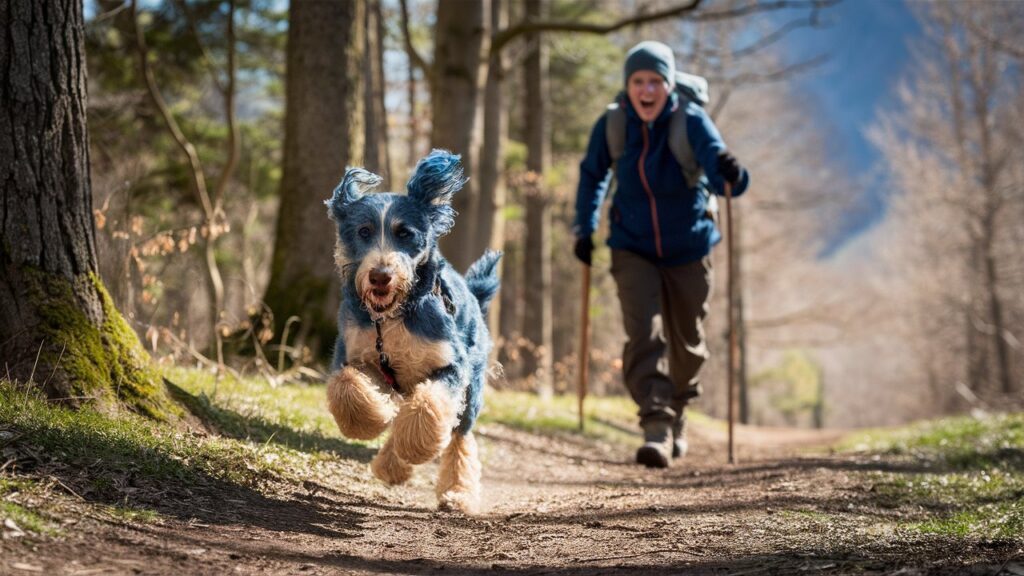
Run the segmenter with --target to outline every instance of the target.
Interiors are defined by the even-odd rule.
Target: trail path
[[[903,464],[871,458],[806,453],[808,446],[824,446],[840,437],[837,433],[756,429],[739,431],[739,465],[726,465],[723,432],[703,428],[692,431],[690,456],[669,470],[646,470],[631,463],[632,451],[573,436],[551,439],[492,424],[479,431],[485,464],[486,511],[478,518],[434,511],[431,467],[420,468],[409,486],[388,490],[371,481],[364,462],[351,475],[268,494],[243,489],[200,488],[167,495],[159,520],[126,524],[84,517],[60,538],[32,543],[11,540],[0,544],[0,574],[97,574],[469,574],[492,573],[588,575],[603,574],[796,574],[872,573],[891,574],[1008,574],[1006,560],[1017,553],[889,529],[892,521],[910,512],[877,500],[861,471],[899,469]]]

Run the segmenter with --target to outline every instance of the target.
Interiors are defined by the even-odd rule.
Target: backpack
[[[687,136],[685,108],[688,102],[693,102],[702,107],[706,106],[709,101],[708,83],[705,78],[676,71],[675,76],[675,91],[678,95],[679,101],[677,108],[672,112],[669,128],[669,146],[674,156],[681,167],[685,181],[690,188],[697,186],[700,182],[703,171],[695,157]],[[621,92],[614,103],[608,106],[606,112],[606,142],[614,166],[625,149],[626,114],[620,104],[626,96]],[[717,200],[705,187],[701,188],[707,199],[708,212],[712,214],[717,213]]]

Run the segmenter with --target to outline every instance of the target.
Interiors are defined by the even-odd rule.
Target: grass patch
[[[326,408],[326,393],[324,385],[293,384],[274,387],[263,378],[242,378],[226,377],[218,381],[211,373],[199,370],[171,369],[166,372],[171,395],[197,417],[222,435],[261,444],[276,444],[308,453],[329,452],[348,457],[366,457],[368,453],[366,449],[367,442],[346,440],[339,435],[336,425]]]
[[[73,410],[47,402],[37,391],[0,380],[0,443],[12,450],[17,463],[10,469],[20,477],[54,476],[88,500],[121,505],[125,509],[111,514],[145,521],[148,512],[136,510],[137,505],[160,504],[167,493],[182,495],[195,488],[236,486],[256,490],[277,481],[294,483],[339,472],[336,464],[345,462],[333,448],[351,453],[351,445],[340,439],[335,431],[333,439],[320,432],[319,414],[299,419],[300,408],[290,408],[291,395],[308,395],[310,405],[316,390],[297,390],[293,387],[272,390],[264,383],[246,382],[253,392],[265,389],[259,398],[271,407],[276,396],[277,410],[255,410],[241,414],[222,402],[228,395],[196,396],[230,433],[227,437],[199,433],[138,416],[129,410],[114,415],[87,408]],[[0,492],[14,481],[7,476],[0,476]],[[203,379],[197,375],[189,384],[197,386]]]
[[[16,524],[21,530],[42,535],[54,535],[59,532],[53,525],[38,514],[18,504],[12,502],[0,501],[0,519],[5,520],[10,520]],[[2,529],[7,530],[6,526]]]
[[[979,418],[963,417],[924,422],[900,429],[866,431],[848,438],[841,448],[846,450],[878,452],[890,455],[905,455],[962,470],[979,470],[994,467],[1007,467],[1024,468],[1024,414],[1003,414]]]
[[[11,520],[21,530],[44,535],[53,535],[59,532],[53,524],[34,511],[15,501],[19,495],[38,491],[38,484],[25,478],[14,478],[3,476],[0,480],[0,532],[6,532],[11,529],[3,523],[7,520]]]
[[[580,428],[576,396],[566,395],[555,396],[549,399],[543,399],[534,393],[488,390],[480,418],[481,424],[495,423],[539,434],[576,434]],[[629,398],[621,396],[589,397],[585,403],[584,436],[616,443],[634,442],[638,433],[636,407]]]
[[[796,509],[792,510],[781,510],[780,514],[783,518],[787,518],[799,520],[809,520],[820,523],[827,523],[832,519],[831,516],[825,513],[813,510],[805,509]]]
[[[867,477],[874,497],[882,507],[905,510],[910,519],[902,526],[923,533],[959,537],[1024,541],[1024,414],[993,415],[979,419],[966,417],[945,419],[917,424],[902,429],[869,431],[848,439],[843,445],[844,450],[875,453],[902,457],[928,471],[890,472],[874,472]]]
[[[533,393],[510,391],[500,391],[488,389],[485,396],[484,406],[480,418],[481,424],[496,423],[537,434],[579,434],[578,401],[576,395],[557,395],[549,399],[544,399]],[[611,443],[627,445],[636,443],[640,433],[636,404],[628,396],[592,396],[585,399],[583,436]],[[685,413],[689,422],[704,427],[725,429],[725,423],[688,408]]]

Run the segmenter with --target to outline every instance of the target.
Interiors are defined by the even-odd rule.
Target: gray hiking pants
[[[708,302],[711,292],[711,261],[709,256],[701,260],[670,268],[660,268],[632,252],[612,249],[612,274],[616,283],[627,339],[623,352],[623,374],[626,387],[638,405],[641,425],[658,421],[674,421],[682,415],[683,408],[689,400],[700,395],[699,371],[708,356],[703,323],[709,309]]]

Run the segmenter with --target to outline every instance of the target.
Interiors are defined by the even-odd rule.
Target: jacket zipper
[[[655,240],[656,253],[659,259],[663,257],[659,223],[658,219],[656,203],[654,196],[647,179],[644,165],[649,146],[648,126],[645,122],[642,127],[643,129],[643,149],[638,162],[638,169],[642,185],[648,197],[653,225]]]

